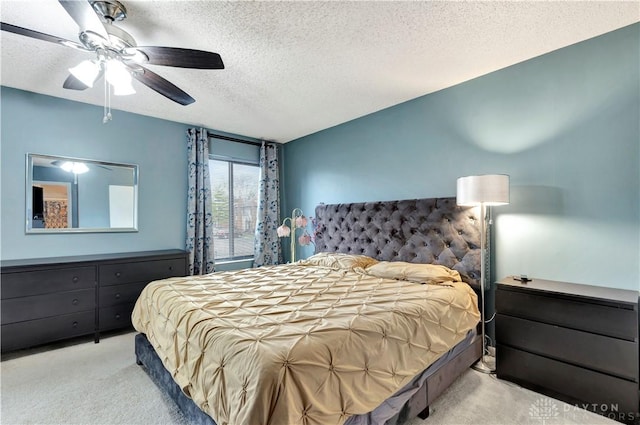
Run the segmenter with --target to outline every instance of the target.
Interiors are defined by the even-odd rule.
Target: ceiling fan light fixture
[[[81,174],[85,173],[89,171],[89,169],[85,163],[79,162],[66,161],[60,165],[60,168],[67,172],[71,172],[74,174]]]
[[[84,60],[79,64],[74,67],[69,68],[69,72],[76,78],[88,87],[92,87],[100,72],[100,68],[99,64],[94,61],[88,60]]]
[[[130,73],[123,63],[116,59],[110,59],[106,61],[105,79],[113,86],[115,95],[125,95],[134,94],[135,92],[132,85],[132,78]]]
[[[117,96],[123,96],[135,94],[136,92],[131,82],[123,82],[121,83],[113,86],[114,89],[113,94]]]

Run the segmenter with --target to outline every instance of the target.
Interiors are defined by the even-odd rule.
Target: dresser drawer
[[[108,307],[100,308],[99,313],[99,327],[101,331],[105,330],[109,330],[122,328],[132,326],[131,316],[135,303],[131,303],[129,304],[124,304]]]
[[[624,339],[631,341],[638,341],[638,323],[637,316],[638,312],[630,309],[618,308],[614,306],[583,301],[575,301],[558,297],[540,295],[511,290],[504,290],[499,288],[496,293],[496,311],[499,313],[566,327]]]
[[[115,285],[127,283],[142,282],[148,283],[154,280],[185,275],[186,265],[186,261],[183,257],[178,259],[160,260],[132,262],[104,265],[99,266],[99,280],[101,285]]]
[[[95,288],[72,291],[60,292],[42,295],[18,298],[6,299],[1,301],[1,322],[5,324],[49,317],[64,314],[73,313],[90,310],[95,318]]]
[[[141,292],[147,284],[145,281],[141,283],[136,283],[120,285],[113,285],[100,287],[99,302],[100,307],[106,307],[121,304],[126,304],[135,303]]]
[[[638,356],[637,345],[633,342],[560,327],[509,316],[498,313],[496,320],[496,340],[503,344],[541,355],[614,375],[638,382]]]
[[[33,346],[68,338],[73,337],[91,334],[95,332],[96,326],[95,310],[90,311],[22,322],[18,323],[1,325],[1,350],[4,352]]]
[[[600,412],[596,409],[602,408],[611,411],[613,406],[617,407],[619,412],[630,413],[638,411],[638,387],[636,383],[540,356],[497,344],[497,378],[506,379],[538,392],[593,410],[599,413],[608,413],[607,411]]]
[[[46,269],[34,271],[1,273],[1,293],[2,299],[21,297],[86,288],[93,288],[96,284],[96,276],[95,267],[88,266],[86,267],[80,267],[53,269]]]

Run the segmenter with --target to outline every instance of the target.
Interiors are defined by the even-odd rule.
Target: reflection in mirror
[[[27,154],[26,229],[27,233],[90,232],[122,232],[137,231],[137,191],[138,167],[134,165],[46,155]]]

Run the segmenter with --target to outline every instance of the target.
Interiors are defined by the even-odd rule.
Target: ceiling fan
[[[50,162],[51,166],[60,168],[67,172],[71,172],[75,174],[82,174],[89,171],[89,168],[86,163],[80,160],[73,161],[69,160],[54,160]],[[113,171],[112,168],[100,164],[94,163],[93,166],[99,167],[108,171]]]
[[[113,88],[115,95],[123,95],[136,93],[131,84],[133,78],[171,100],[182,105],[187,105],[196,101],[191,96],[167,80],[143,66],[147,64],[186,68],[205,69],[224,69],[224,64],[219,54],[205,51],[181,48],[152,46],[138,46],[132,35],[113,24],[126,18],[126,9],[121,2],[113,0],[57,0],[79,27],[79,43],[0,21],[1,30],[70,47],[95,54],[94,59],[84,61],[69,70],[70,74],[62,85],[65,89],[84,90],[90,87],[104,75],[106,97],[111,95],[106,83]],[[108,116],[105,112],[105,123]]]

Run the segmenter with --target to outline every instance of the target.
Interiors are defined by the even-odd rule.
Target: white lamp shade
[[[135,94],[136,92],[134,88],[131,83],[132,82],[122,82],[117,85],[113,86],[114,88],[114,95],[119,96],[123,96]]]
[[[106,62],[106,70],[105,77],[110,84],[114,87],[115,92],[114,94],[118,95],[133,94],[135,91],[132,86],[132,77],[124,64],[117,60],[111,59]]]
[[[69,68],[70,73],[76,78],[88,87],[93,87],[94,82],[97,78],[100,71],[100,65],[90,60],[85,60],[80,63],[74,67]]]
[[[489,206],[498,205],[504,205],[509,203],[509,175],[496,174],[494,175],[485,175],[461,177],[457,179],[457,204],[463,206],[476,206],[482,204]]]

